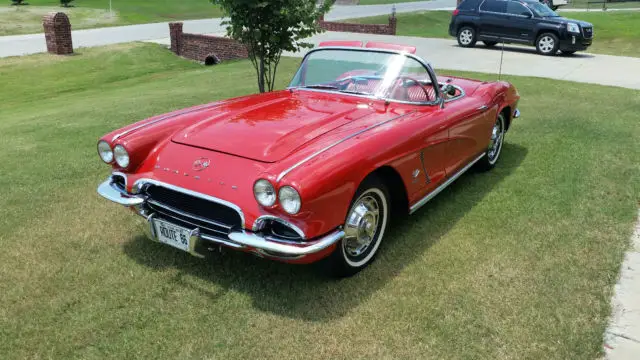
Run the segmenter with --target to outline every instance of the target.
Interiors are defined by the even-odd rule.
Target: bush
[[[73,0],[60,0],[61,6],[65,7],[69,7],[71,2],[75,1]]]
[[[11,0],[12,2],[11,6],[12,5],[18,6],[21,5],[29,5],[26,3],[24,3],[24,0]]]

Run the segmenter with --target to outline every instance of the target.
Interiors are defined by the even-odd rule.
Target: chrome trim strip
[[[485,152],[470,162],[464,167],[459,171],[453,175],[446,181],[424,197],[420,200],[410,207],[410,214],[412,214],[442,191],[443,190],[452,183],[478,161],[485,156]]]
[[[276,179],[276,183],[283,179],[287,174],[306,162],[326,151],[346,141],[367,131],[383,125],[397,119],[416,113],[416,111],[411,111],[411,112],[393,117],[378,123],[372,125],[364,129],[358,131],[344,138],[339,140],[328,146],[317,151],[303,159],[287,169],[280,173]]]
[[[516,109],[514,113],[514,118],[518,118],[520,117],[520,113],[519,109]]]
[[[199,106],[197,108],[186,110],[184,110],[174,114],[162,116],[160,118],[144,123],[122,132],[115,135],[111,140],[112,143],[121,137],[140,129],[147,126],[166,120],[193,112],[207,109],[222,105],[218,101],[214,104],[207,104]]]
[[[215,226],[221,227],[230,231],[232,227],[218,222],[207,219],[185,212],[152,199],[148,199],[147,203],[153,206],[159,207],[169,211],[180,215],[186,217],[202,222],[214,225]],[[172,214],[163,213],[164,215],[174,217],[176,217],[171,215]],[[162,211],[155,209],[155,211],[162,212]]]
[[[266,254],[270,256],[277,256],[279,254],[298,256],[307,255],[321,251],[341,240],[345,234],[343,230],[337,230],[324,236],[313,242],[310,242],[302,246],[289,245],[268,241],[264,238],[256,235],[244,232],[233,232],[229,234],[229,238],[233,241],[239,244],[275,253],[274,255]]]
[[[134,191],[140,191],[144,185],[149,184],[163,187],[188,195],[196,197],[230,207],[238,213],[241,219],[241,225],[244,230],[245,226],[245,218],[243,213],[240,207],[228,201],[208,195],[197,192],[173,185],[163,182],[152,179],[146,178],[141,178],[136,181],[133,186]]]
[[[97,190],[98,194],[107,199],[118,204],[129,207],[141,205],[145,201],[144,197],[129,194],[116,187],[112,180],[111,176],[109,179],[108,179],[98,186]]]
[[[290,228],[296,232],[300,236],[303,241],[306,237],[304,233],[300,228],[284,219],[271,215],[262,215],[255,220],[252,227],[252,231],[256,232],[261,229],[261,222],[265,220],[270,220],[278,222]]]

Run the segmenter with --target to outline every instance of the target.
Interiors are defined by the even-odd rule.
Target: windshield
[[[343,49],[320,49],[308,54],[289,86],[293,87],[371,96],[386,99],[416,102],[427,102],[436,100],[428,70],[415,59],[401,54],[372,51],[363,51]]]
[[[540,17],[558,17],[559,15],[552,10],[547,6],[541,3],[534,2],[528,2],[527,5],[532,11],[535,14]]]

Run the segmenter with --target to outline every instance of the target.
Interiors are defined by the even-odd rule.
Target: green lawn
[[[587,52],[617,55],[640,57],[640,12],[622,12],[618,11],[606,13],[600,12],[560,12],[561,15],[571,18],[591,22],[594,26],[595,35],[593,43]],[[406,13],[397,14],[397,35],[442,38],[454,39],[448,35],[448,27],[451,17],[451,11],[427,11],[429,12]],[[345,22],[367,23],[371,24],[382,23],[387,23],[388,16],[373,17],[347,20]]]
[[[50,11],[62,11],[68,13],[74,29],[89,28],[105,26],[123,25],[180,20],[222,17],[222,11],[207,0],[112,0],[113,15],[109,13],[109,0],[78,0],[73,2],[74,8],[61,8],[59,0],[30,0],[28,6],[9,6],[9,1],[0,6],[0,36],[7,35],[42,32],[42,15]]]
[[[168,50],[149,44],[126,44],[101,48],[79,49],[76,56],[60,57],[45,54],[1,60],[0,161],[3,170],[0,180],[0,351],[3,359],[47,358],[64,359],[305,359],[592,359],[601,355],[602,337],[610,310],[609,300],[636,216],[640,190],[640,122],[640,92],[627,89],[504,75],[520,89],[522,117],[515,122],[507,136],[500,163],[492,172],[467,174],[412,217],[388,231],[376,263],[355,277],[338,281],[320,276],[314,268],[281,264],[231,252],[204,261],[143,238],[133,214],[97,196],[95,188],[110,172],[96,154],[96,141],[102,134],[140,119],[183,107],[256,91],[254,72],[246,60],[207,67],[173,56]],[[284,87],[300,60],[285,58],[281,63],[278,87]],[[466,73],[462,75],[495,80],[495,75]]]

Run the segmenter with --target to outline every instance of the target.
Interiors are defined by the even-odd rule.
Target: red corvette
[[[236,98],[180,110],[141,121],[105,135],[98,141],[98,152],[103,161],[113,167],[112,176],[98,187],[98,193],[107,199],[130,208],[143,218],[150,238],[198,256],[223,246],[290,263],[308,263],[324,260],[335,275],[345,276],[355,274],[372,261],[385,234],[392,213],[413,213],[474,165],[482,169],[491,169],[499,159],[505,133],[518,115],[518,91],[507,82],[485,82],[447,76],[437,77],[430,65],[415,55],[415,48],[384,43],[332,42],[323,44],[306,54],[297,73],[286,90]]]

